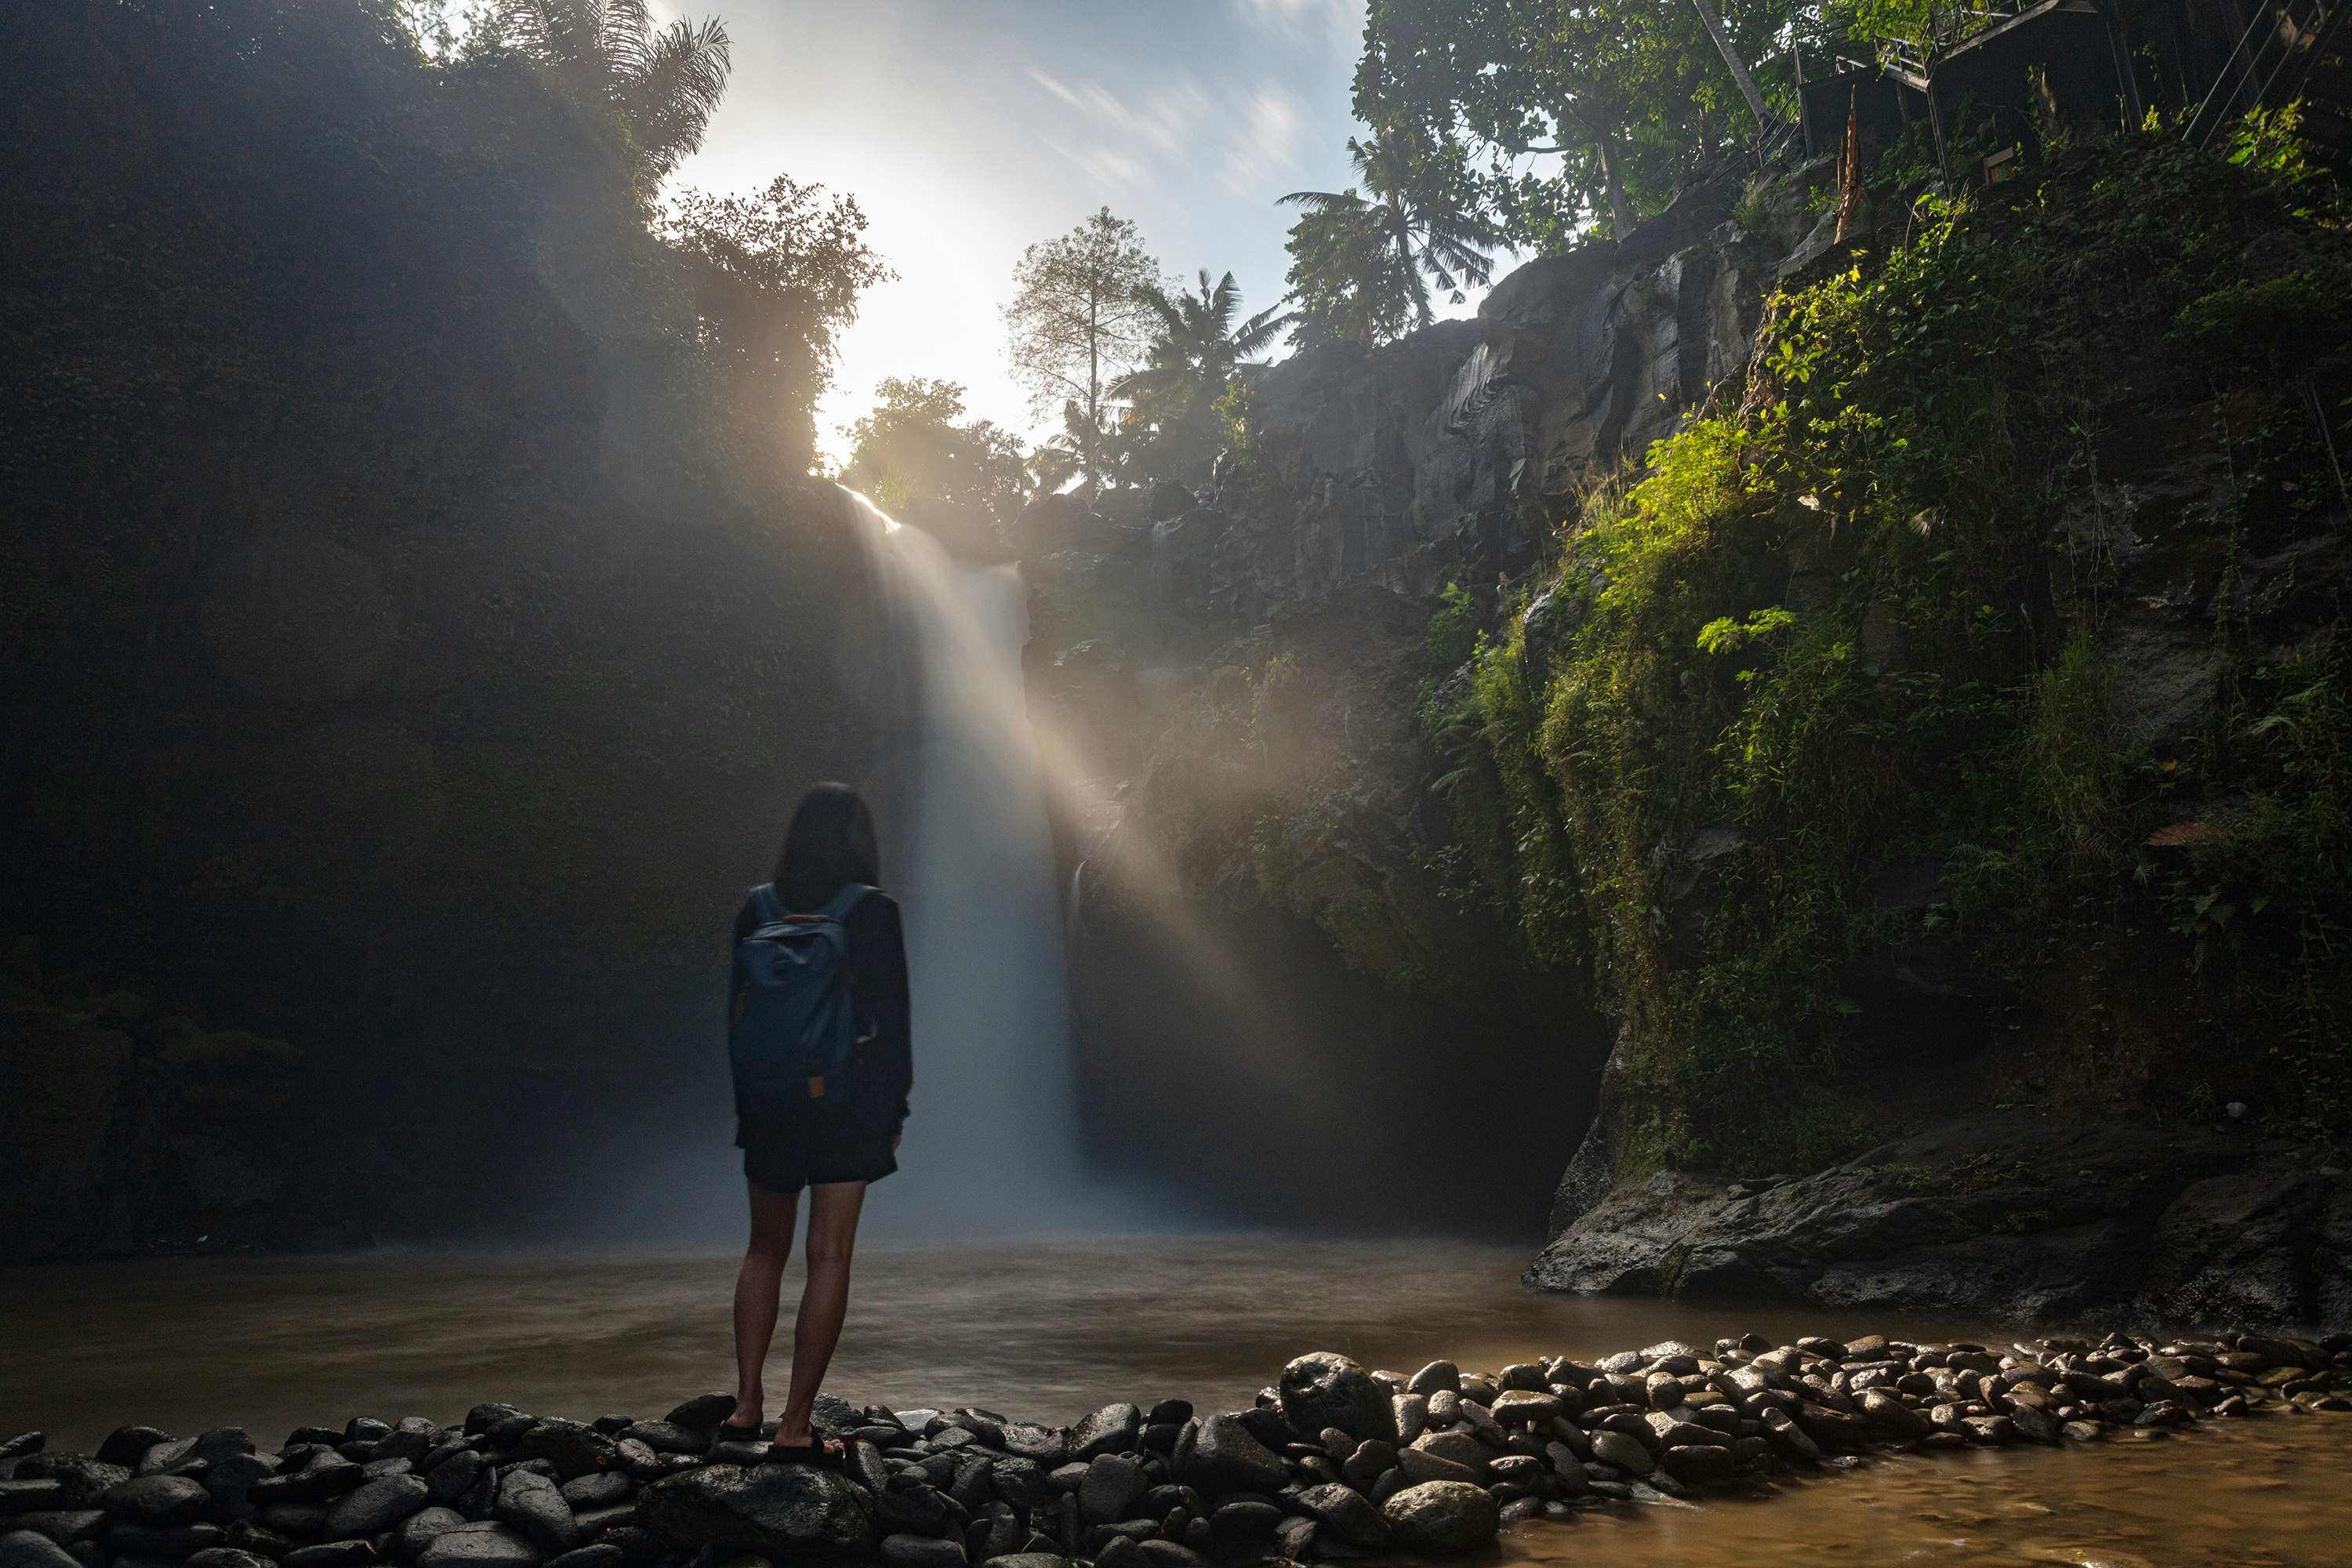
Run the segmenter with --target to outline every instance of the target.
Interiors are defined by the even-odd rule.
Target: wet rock
[[[362,1540],[348,1540],[324,1542],[302,1547],[284,1559],[284,1568],[360,1568],[373,1560],[373,1550],[370,1542]]]
[[[667,1477],[645,1488],[636,1498],[640,1523],[674,1548],[728,1547],[815,1555],[864,1552],[876,1541],[875,1506],[862,1488],[837,1473],[795,1465],[767,1465],[750,1470],[730,1467],[704,1467]]]
[[[465,1526],[469,1521],[455,1510],[445,1507],[428,1506],[408,1516],[399,1526],[394,1537],[394,1554],[402,1562],[414,1563],[433,1541],[450,1531]]]
[[[1146,1488],[1140,1468],[1133,1462],[1113,1453],[1098,1454],[1090,1463],[1076,1492],[1081,1518],[1089,1524],[1102,1524],[1123,1519]]]
[[[1727,1447],[1709,1444],[1668,1446],[1659,1456],[1658,1462],[1668,1474],[1685,1484],[1702,1484],[1727,1479],[1736,1468],[1736,1459]]]
[[[323,1526],[326,1534],[332,1539],[370,1538],[387,1531],[425,1506],[430,1494],[426,1482],[412,1475],[394,1475],[368,1482],[338,1499],[330,1510]]]
[[[162,1558],[176,1563],[197,1552],[223,1545],[226,1531],[216,1523],[200,1522],[164,1529],[117,1522],[107,1534],[106,1546],[117,1556],[142,1556]]]
[[[124,1480],[108,1489],[98,1500],[100,1506],[117,1519],[149,1527],[165,1527],[191,1522],[202,1515],[210,1500],[209,1492],[200,1482],[180,1476],[152,1475]]]
[[[1382,1474],[1398,1464],[1398,1452],[1395,1445],[1381,1439],[1369,1439],[1356,1446],[1342,1463],[1342,1475],[1349,1484],[1368,1492]]]
[[[1100,1455],[1134,1451],[1142,1424],[1142,1413],[1135,1404],[1123,1402],[1107,1405],[1082,1419],[1070,1432],[1069,1453],[1074,1461],[1088,1461]]]
[[[100,1463],[131,1468],[137,1466],[149,1451],[157,1446],[171,1441],[170,1435],[150,1426],[131,1425],[117,1428],[101,1442],[93,1457]]]
[[[1862,1414],[1864,1421],[1874,1432],[1895,1438],[1914,1438],[1926,1436],[1929,1429],[1927,1419],[1894,1395],[1874,1389],[1864,1392],[1862,1400]]]
[[[1050,1469],[1066,1462],[1069,1458],[1068,1441],[1063,1433],[1035,1424],[1017,1421],[1003,1425],[1003,1446],[1008,1453]]]
[[[567,1504],[576,1510],[604,1507],[625,1500],[635,1491],[634,1484],[628,1477],[617,1472],[603,1472],[565,1480],[560,1485],[559,1491]]]
[[[361,1485],[367,1479],[363,1468],[330,1450],[320,1455],[299,1471],[276,1475],[250,1484],[247,1498],[257,1506],[286,1502],[312,1502],[336,1497]]]
[[[1272,1539],[1274,1531],[1283,1517],[1280,1509],[1269,1503],[1255,1501],[1238,1501],[1221,1505],[1208,1516],[1213,1553],[1220,1559],[1233,1558]]]
[[[1499,1504],[1484,1489],[1457,1482],[1437,1481],[1415,1484],[1398,1492],[1382,1506],[1381,1515],[1397,1544],[1408,1551],[1444,1555],[1466,1553],[1490,1543],[1499,1530]]]
[[[1455,1363],[1448,1361],[1433,1361],[1413,1374],[1407,1385],[1409,1392],[1425,1396],[1442,1390],[1458,1394],[1460,1388],[1460,1373]]]
[[[879,1497],[876,1504],[877,1528],[887,1532],[940,1535],[947,1531],[951,1521],[947,1500],[938,1491],[919,1482],[909,1485],[893,1485]]]
[[[40,1510],[53,1509],[62,1505],[65,1493],[64,1484],[53,1479],[22,1480],[11,1479],[0,1480],[0,1516],[13,1515]]]
[[[1360,1363],[1337,1353],[1318,1352],[1295,1359],[1284,1368],[1277,1384],[1282,1416],[1296,1430],[1311,1434],[1331,1426],[1360,1439],[1377,1437],[1393,1441],[1396,1436],[1393,1411],[1388,1395]]]
[[[543,1458],[554,1465],[562,1479],[570,1479],[610,1468],[617,1461],[614,1441],[588,1424],[551,1416],[527,1429],[516,1448],[520,1458]]]
[[[1288,1483],[1288,1475],[1279,1458],[1255,1436],[1238,1415],[1224,1413],[1189,1422],[1181,1434],[1171,1459],[1174,1477],[1211,1496],[1238,1491],[1275,1494]]]
[[[0,1568],[81,1568],[81,1564],[60,1545],[37,1532],[19,1530],[0,1533]]]
[[[634,1422],[615,1436],[615,1440],[628,1439],[642,1443],[657,1453],[673,1453],[697,1455],[707,1453],[711,1444],[710,1430],[695,1428],[683,1424],[665,1421],[645,1422]]]
[[[707,1433],[732,1416],[736,1404],[734,1394],[714,1392],[687,1400],[671,1409],[661,1418],[663,1422]]]
[[[991,1560],[999,1568],[1071,1568],[1068,1560],[1057,1554],[1039,1552],[1028,1552],[1006,1554]]]
[[[517,1531],[550,1555],[568,1551],[581,1543],[578,1521],[553,1481],[534,1472],[515,1468],[500,1478],[492,1511],[494,1520]]]
[[[5,1521],[5,1529],[27,1530],[41,1534],[60,1545],[70,1545],[79,1541],[96,1539],[107,1524],[108,1517],[101,1509],[40,1510],[26,1513]]]
[[[619,1546],[604,1542],[595,1542],[562,1554],[547,1564],[547,1568],[622,1568],[626,1555]]]
[[[1653,1472],[1654,1462],[1647,1447],[1629,1435],[1606,1429],[1592,1435],[1594,1458],[1633,1476],[1647,1476]]]
[[[416,1568],[538,1568],[543,1554],[532,1542],[503,1524],[487,1521],[462,1525],[439,1534],[427,1543],[416,1560]]]
[[[1361,1492],[1343,1484],[1325,1484],[1305,1489],[1297,1499],[1298,1506],[1317,1519],[1328,1533],[1354,1546],[1372,1547],[1384,1542],[1388,1532],[1380,1512]]]
[[[931,1536],[901,1533],[887,1536],[880,1542],[879,1554],[885,1568],[964,1568],[967,1559],[965,1549],[961,1542]]]
[[[17,1461],[15,1479],[53,1479],[60,1485],[62,1507],[68,1510],[80,1510],[99,1506],[99,1500],[109,1489],[132,1479],[127,1467],[100,1462],[82,1456],[53,1453],[36,1453]]]
[[[1149,1562],[1135,1541],[1128,1536],[1114,1536],[1095,1554],[1095,1568],[1148,1568]]]
[[[429,1499],[436,1503],[452,1504],[467,1495],[483,1477],[488,1468],[488,1461],[478,1452],[465,1450],[452,1456],[432,1470],[425,1479]]]
[[[1179,1542],[1161,1537],[1139,1542],[1139,1545],[1146,1561],[1153,1568],[1210,1568],[1207,1560],[1197,1552]]]
[[[218,1546],[199,1551],[190,1555],[183,1564],[183,1568],[271,1568],[268,1561],[255,1553],[227,1546]]]

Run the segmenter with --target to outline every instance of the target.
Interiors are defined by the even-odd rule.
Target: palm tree
[[[1402,133],[1382,132],[1370,146],[1352,137],[1347,146],[1368,198],[1352,188],[1343,192],[1294,192],[1279,199],[1315,214],[1363,219],[1376,228],[1394,253],[1402,283],[1419,324],[1427,327],[1434,319],[1424,273],[1461,303],[1463,283],[1486,284],[1493,268],[1486,252],[1501,242],[1493,226],[1462,202],[1461,184],[1445,163],[1419,157]]]
[[[709,119],[722,99],[730,66],[730,41],[723,24],[715,17],[696,24],[681,19],[656,31],[645,0],[504,0],[497,15],[502,35],[551,75],[572,102],[610,115],[620,122],[649,174],[657,181],[700,145]]]
[[[1242,295],[1230,271],[1213,286],[1208,269],[1201,268],[1198,295],[1181,289],[1172,297],[1155,286],[1141,291],[1141,298],[1160,318],[1160,331],[1147,351],[1147,367],[1120,378],[1109,388],[1113,395],[1133,401],[1163,424],[1188,423],[1205,416],[1231,383],[1238,366],[1262,351],[1289,321],[1280,303],[1234,325]]]

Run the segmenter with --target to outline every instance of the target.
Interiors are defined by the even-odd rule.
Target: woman
[[[792,1248],[801,1188],[810,1192],[806,1280],[797,1316],[786,1404],[772,1436],[772,1458],[800,1462],[838,1462],[841,1446],[814,1440],[811,1412],[845,1321],[855,1237],[866,1185],[892,1173],[912,1080],[908,982],[899,908],[877,889],[855,898],[844,920],[857,1044],[847,1100],[830,1104],[763,1092],[737,1071],[736,1107],[751,1206],[751,1240],[734,1292],[733,1319],[739,1382],[736,1409],[721,1434],[741,1439],[754,1438],[763,1420],[762,1371],[777,1321],[782,1274]],[[848,786],[828,783],[812,789],[795,811],[769,888],[755,889],[734,923],[737,946],[780,914],[819,911],[856,883],[874,889],[880,879],[875,829],[867,805]]]

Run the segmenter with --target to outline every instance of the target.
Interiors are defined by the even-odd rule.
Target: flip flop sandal
[[[836,1439],[814,1439],[805,1445],[789,1445],[771,1443],[765,1457],[766,1462],[798,1464],[839,1470],[845,1463],[845,1448]]]
[[[756,1442],[759,1438],[760,1426],[743,1426],[731,1422],[723,1422],[715,1429],[716,1441]]]

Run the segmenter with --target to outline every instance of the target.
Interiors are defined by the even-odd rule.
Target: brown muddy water
[[[656,1416],[683,1396],[731,1383],[727,1302],[735,1260],[721,1257],[376,1253],[346,1258],[77,1264],[0,1272],[0,1433],[40,1426],[56,1446],[87,1451],[114,1426],[137,1420],[182,1434],[236,1423],[270,1443],[299,1424],[420,1415],[449,1422],[483,1399],[584,1418],[609,1412]],[[1293,1354],[1328,1349],[1407,1372],[1440,1355],[1486,1369],[1544,1352],[1594,1356],[1672,1336],[1706,1343],[1721,1334],[1882,1331],[1912,1340],[1990,1336],[1994,1325],[1916,1314],[1844,1314],[1563,1298],[1524,1290],[1517,1250],[1453,1244],[1218,1237],[862,1251],[850,1324],[828,1388],[856,1402],[977,1406],[1059,1423],[1116,1398],[1187,1397],[1206,1407],[1244,1404]],[[2352,1563],[2352,1415],[2218,1422],[2171,1438],[2118,1440],[2085,1447],[1895,1457],[1748,1498],[1617,1508],[1524,1525],[1503,1543],[1506,1562],[1699,1565],[1831,1563],[2206,1565],[2292,1568]],[[780,1391],[788,1347],[781,1335],[771,1384]]]

